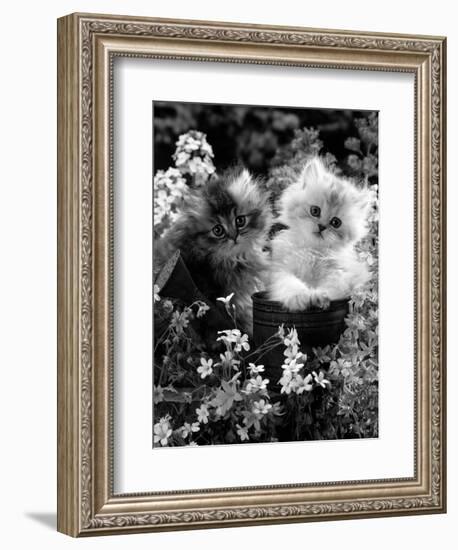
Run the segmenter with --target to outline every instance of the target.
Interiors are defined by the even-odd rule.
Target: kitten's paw
[[[325,309],[329,308],[330,302],[330,300],[326,293],[325,293],[321,291],[316,291],[315,289],[310,295],[309,303],[310,307],[316,307],[321,309]]]
[[[310,295],[304,291],[300,293],[291,295],[286,298],[284,298],[282,302],[284,307],[289,311],[302,311],[310,307]]]
[[[281,274],[281,275],[273,278],[269,294],[270,299],[281,303],[285,309],[292,311],[299,311],[305,309],[309,300],[308,290],[304,283],[292,274]]]

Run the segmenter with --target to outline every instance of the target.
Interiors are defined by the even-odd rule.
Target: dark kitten
[[[160,265],[178,249],[196,285],[207,298],[216,303],[216,299],[234,293],[233,302],[236,306],[237,321],[241,329],[251,334],[252,316],[252,306],[251,295],[263,287],[262,278],[267,268],[265,252],[262,250],[266,243],[271,221],[271,214],[267,195],[263,192],[246,169],[232,169],[216,179],[212,179],[207,185],[195,191],[188,199],[179,218],[160,240],[155,250],[155,267]]]

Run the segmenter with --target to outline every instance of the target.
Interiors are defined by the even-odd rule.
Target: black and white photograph
[[[372,111],[169,102],[153,102],[154,159],[153,196],[154,336],[153,447],[187,446],[361,438],[378,438],[378,112]]]

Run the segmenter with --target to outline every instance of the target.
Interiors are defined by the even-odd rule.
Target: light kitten
[[[306,163],[298,179],[285,190],[280,200],[280,221],[289,227],[276,235],[272,242],[272,263],[269,286],[270,299],[281,302],[286,309],[293,311],[303,310],[312,307],[327,307],[330,301],[347,298],[356,288],[366,283],[370,275],[365,264],[359,261],[354,245],[367,234],[367,216],[371,204],[370,193],[367,189],[358,188],[349,180],[334,174],[325,166],[319,157],[314,157]]]
[[[264,287],[261,277],[266,275],[268,266],[266,254],[263,250],[267,242],[268,233],[271,223],[271,212],[268,202],[268,197],[246,169],[236,168],[227,171],[217,178],[211,180],[192,194],[185,205],[179,218],[162,239],[155,251],[156,255],[155,264],[166,261],[176,250],[180,250],[183,259],[196,285],[207,298],[216,303],[216,299],[234,293],[233,302],[236,306],[237,321],[241,329],[251,334],[252,330],[252,308],[251,295]]]

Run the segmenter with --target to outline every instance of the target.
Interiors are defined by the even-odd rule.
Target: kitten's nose
[[[326,228],[324,225],[320,224],[318,224],[318,228],[320,233]]]

